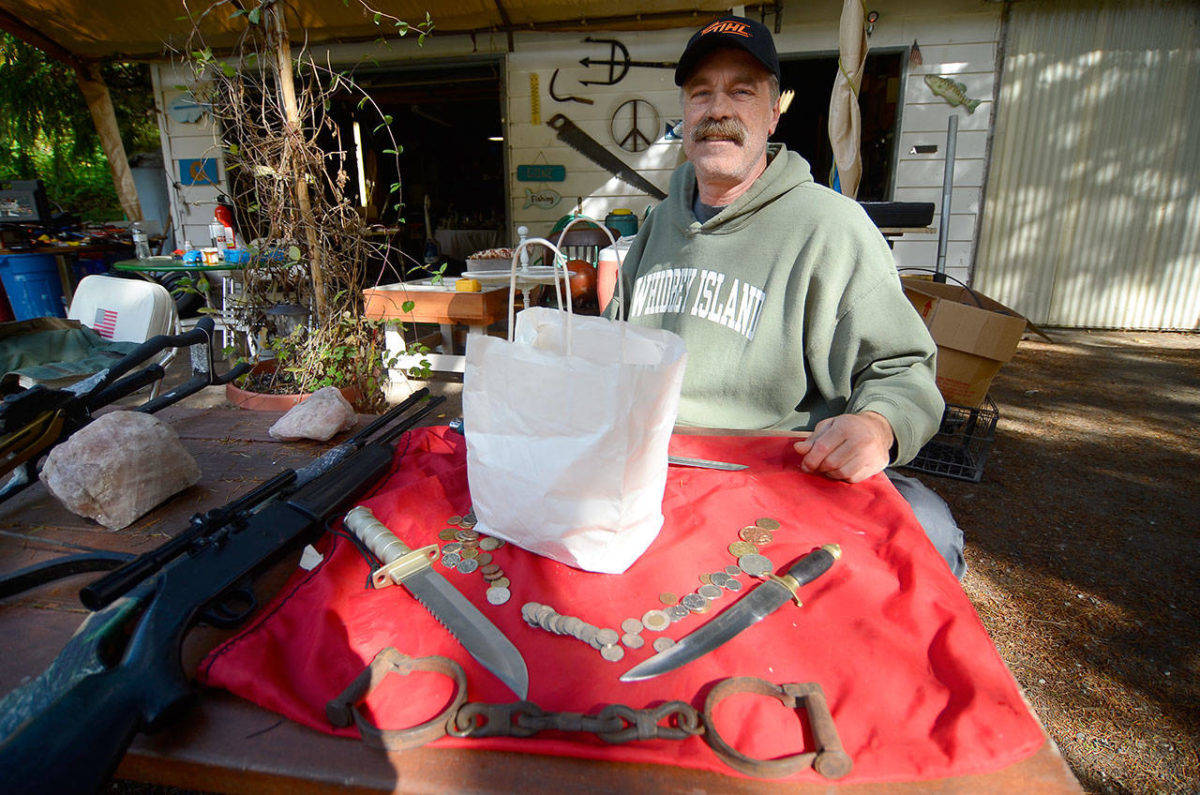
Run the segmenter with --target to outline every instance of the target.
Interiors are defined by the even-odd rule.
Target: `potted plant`
[[[349,390],[357,410],[372,411],[382,407],[386,369],[383,324],[363,316],[363,290],[369,263],[406,258],[387,236],[373,238],[346,161],[352,147],[341,145],[341,130],[330,112],[354,99],[355,113],[376,116],[375,134],[384,133],[392,145],[383,154],[397,159],[402,150],[391,129],[392,121],[354,80],[352,74],[316,60],[308,50],[292,53],[284,4],[266,0],[236,9],[220,1],[192,17],[193,31],[185,57],[192,65],[195,78],[190,90],[210,111],[221,132],[229,189],[242,236],[249,241],[249,263],[239,273],[239,290],[227,317],[241,332],[238,346],[242,355],[255,356],[265,349],[274,355],[275,367],[265,366],[238,388],[286,389],[300,395],[330,384]],[[199,22],[208,14],[224,14],[246,26],[242,35],[223,59],[206,45]],[[365,6],[379,26],[391,26],[399,37],[413,30],[422,42],[433,26],[429,18],[415,26]],[[298,305],[312,318],[290,335],[280,315],[271,310],[281,304]],[[388,211],[401,212],[399,177],[385,192]]]

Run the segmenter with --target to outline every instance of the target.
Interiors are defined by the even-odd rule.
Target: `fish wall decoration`
[[[522,209],[526,209],[537,206],[540,209],[550,209],[557,205],[561,200],[561,195],[553,189],[548,188],[537,191],[536,192],[530,188],[525,188],[525,202]]]
[[[983,100],[970,100],[966,95],[966,86],[962,83],[945,77],[933,75],[924,75],[924,81],[933,93],[943,99],[951,106],[963,106],[967,111],[971,115]]]

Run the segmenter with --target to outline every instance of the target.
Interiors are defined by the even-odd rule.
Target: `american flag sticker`
[[[117,310],[98,308],[96,311],[95,320],[91,327],[102,337],[106,339],[112,339],[115,331],[118,314]]]

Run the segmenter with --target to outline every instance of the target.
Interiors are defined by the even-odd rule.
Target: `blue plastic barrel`
[[[50,254],[14,254],[0,256],[0,277],[16,320],[23,320],[40,317],[65,317],[62,287],[55,256]]]

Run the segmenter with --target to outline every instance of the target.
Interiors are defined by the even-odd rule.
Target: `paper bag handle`
[[[554,283],[559,309],[564,310],[563,294],[567,297],[565,309],[567,314],[565,326],[566,344],[565,348],[568,355],[572,354],[572,310],[570,294],[569,276],[565,266],[565,256],[555,244],[544,238],[527,238],[518,245],[513,253],[510,275],[510,291],[508,309],[508,341],[513,343],[515,334],[515,301],[517,269],[521,253],[529,246],[535,244],[544,245],[553,251]],[[561,267],[563,275],[563,291],[559,291],[558,272]]]

